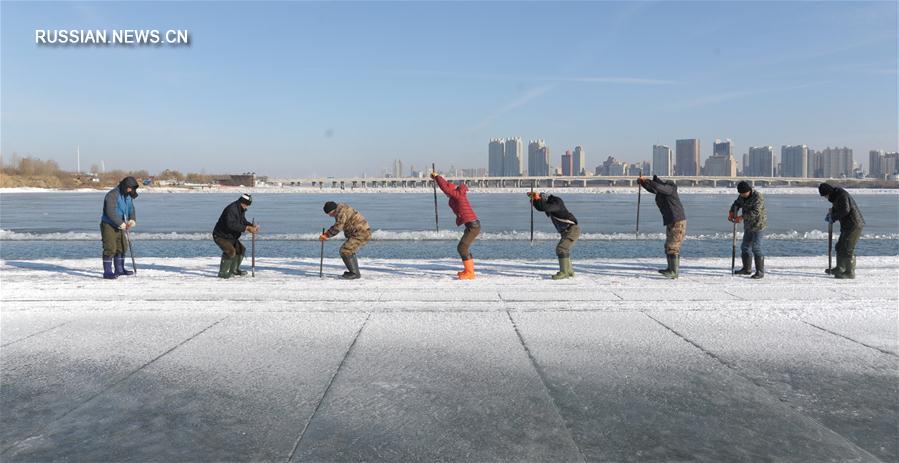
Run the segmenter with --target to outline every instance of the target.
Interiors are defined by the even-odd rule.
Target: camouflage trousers
[[[666,228],[665,252],[669,255],[678,255],[680,252],[681,245],[685,237],[687,220],[681,220],[668,225]]]
[[[338,254],[342,257],[348,257],[354,254],[366,244],[371,238],[371,233],[369,229],[347,237],[347,239],[341,247]]]

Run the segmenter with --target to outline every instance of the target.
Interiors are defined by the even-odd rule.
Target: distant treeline
[[[65,171],[61,169],[56,161],[50,160],[42,160],[31,156],[21,157],[14,155],[7,161],[1,158],[2,170],[0,177],[0,188],[28,187],[41,188],[59,188],[63,189],[82,188],[108,188],[114,186],[124,177],[132,176],[142,183],[146,179],[151,179],[155,182],[162,181],[169,181],[177,184],[188,183],[207,184],[213,182],[213,177],[205,174],[193,173],[183,174],[177,170],[167,169],[152,177],[147,170],[126,171],[117,169],[104,172],[100,172],[99,166],[92,165],[89,173],[80,173]]]

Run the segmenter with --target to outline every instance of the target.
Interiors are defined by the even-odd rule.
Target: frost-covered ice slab
[[[41,305],[37,310],[31,313],[13,315],[9,313],[8,303],[5,303],[6,307],[0,313],[0,346],[5,346],[59,327],[74,320],[71,315],[54,311],[47,313],[40,311],[41,308],[46,308],[46,304]]]
[[[896,399],[899,395],[899,358],[826,332],[799,321],[771,312],[735,311],[725,313],[665,311],[651,314],[688,339],[735,368],[740,373],[763,387],[798,411],[809,416],[885,461],[896,461],[899,456],[899,403]]]
[[[763,389],[748,381],[641,313],[605,313],[512,313],[526,343],[544,374],[557,404],[577,443],[589,461],[846,461],[865,457],[864,453],[843,438],[790,409]]]
[[[26,439],[39,433],[48,425],[130,375],[149,362],[220,320],[223,316],[182,314],[174,318],[168,315],[146,314],[119,314],[81,314],[76,320],[54,329],[4,347],[0,353],[2,376],[0,399],[3,425],[0,429],[3,451],[13,445],[12,453],[4,453],[2,459],[28,449],[32,441]],[[20,321],[29,326],[33,320],[30,314],[4,313],[2,323],[16,326]]]
[[[857,310],[811,309],[798,313],[797,317],[803,321],[866,345],[899,355],[899,311],[895,308],[889,309]]]
[[[630,301],[726,301],[739,299],[737,297],[724,290],[717,287],[705,287],[700,290],[693,288],[685,288],[677,286],[677,282],[672,281],[670,287],[665,288],[655,287],[616,288],[612,291],[623,300]]]
[[[81,461],[285,461],[365,318],[363,314],[234,314],[205,332],[49,426],[37,435],[15,446],[8,456],[17,460],[36,461],[70,460]]]
[[[494,312],[474,314],[373,314],[303,438],[294,461],[579,461],[579,454],[519,341],[506,313]]]
[[[503,301],[508,303],[541,301],[556,302],[560,302],[583,301],[587,302],[598,301],[617,301],[622,300],[614,292],[601,288],[587,290],[574,287],[570,289],[555,291],[513,290],[502,290],[500,293]]]

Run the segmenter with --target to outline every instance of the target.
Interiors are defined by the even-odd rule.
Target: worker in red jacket
[[[432,172],[431,176],[440,188],[449,199],[449,206],[456,216],[456,226],[464,224],[465,228],[462,238],[456,248],[463,262],[464,270],[457,273],[459,279],[470,280],[475,278],[473,257],[469,250],[471,245],[480,232],[480,223],[467,198],[468,187],[463,183],[456,185],[447,181],[436,172]]]

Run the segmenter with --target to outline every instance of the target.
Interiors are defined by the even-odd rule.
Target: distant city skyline
[[[893,158],[868,157],[870,151],[896,152],[898,147],[897,2],[779,2],[361,3],[323,2],[209,3],[71,2],[53,3],[3,2],[0,18],[0,152],[6,160],[14,154],[56,160],[63,169],[75,170],[79,146],[81,166],[105,164],[106,169],[178,170],[211,173],[252,171],[271,176],[345,176],[378,173],[398,158],[406,165],[487,167],[484,143],[497,135],[523,140],[511,148],[521,171],[529,169],[529,140],[544,140],[550,168],[560,165],[562,152],[580,146],[587,156],[583,170],[590,173],[609,156],[630,164],[653,159],[652,145],[676,147],[677,140],[699,139],[699,170],[714,153],[712,139],[731,139],[739,168],[750,147],[771,146],[778,157],[782,146],[805,145],[816,153],[830,147],[851,147],[857,163],[891,166]],[[35,29],[111,29],[125,27],[190,29],[190,47],[36,46]],[[541,33],[512,34],[495,26],[494,17],[515,24],[539,24]],[[818,162],[815,154],[807,154],[806,169],[834,169]]]

